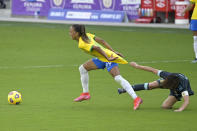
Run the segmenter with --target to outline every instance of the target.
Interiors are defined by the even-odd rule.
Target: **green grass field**
[[[126,94],[118,95],[117,90],[120,86],[116,83],[106,70],[91,71],[89,74],[90,78],[90,92],[92,97],[90,101],[86,101],[79,103],[74,103],[72,100],[82,92],[78,66],[92,57],[79,50],[76,42],[71,40],[68,34],[69,25],[21,23],[5,22],[0,22],[0,131],[193,131],[197,130],[196,122],[197,120],[197,99],[195,95],[190,98],[190,105],[186,110],[180,113],[173,112],[173,110],[164,110],[160,108],[163,100],[167,98],[169,91],[165,90],[141,91],[136,93],[145,100],[138,111],[133,111],[133,100]],[[87,26],[87,32],[95,33],[96,35],[105,39],[116,50],[122,53],[128,61],[136,61],[142,64],[165,70],[172,72],[181,72],[190,78],[192,88],[196,93],[197,77],[197,64],[191,64],[190,61],[194,59],[192,34],[189,30],[179,29],[163,29],[147,28],[119,27]],[[121,75],[125,77],[131,84],[137,84],[152,81],[159,78],[150,73],[134,69],[127,65],[120,65]],[[7,101],[7,95],[11,90],[16,90],[22,93],[23,101],[22,105],[9,105]],[[178,108],[183,102],[178,102],[174,107],[174,109]]]

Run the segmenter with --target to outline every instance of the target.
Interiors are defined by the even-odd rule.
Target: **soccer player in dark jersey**
[[[178,101],[180,101],[183,96],[184,101],[183,104],[177,109],[173,111],[177,112],[181,112],[182,111],[188,106],[189,102],[189,97],[190,95],[194,95],[194,93],[191,89],[189,79],[184,75],[180,73],[172,73],[160,70],[147,66],[140,65],[135,62],[131,62],[130,65],[133,67],[137,69],[148,71],[153,73],[161,77],[161,79],[151,82],[147,83],[134,85],[132,86],[134,90],[135,91],[146,90],[150,90],[158,88],[164,89],[168,89],[170,90],[170,94],[164,102],[163,101],[162,108],[165,109],[171,109],[174,104]],[[118,91],[119,94],[121,94],[126,92],[123,88],[119,88]]]

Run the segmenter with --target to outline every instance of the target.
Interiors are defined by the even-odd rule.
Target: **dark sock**
[[[147,90],[147,88],[145,88],[145,84],[147,84],[149,83],[144,83],[144,84],[140,84],[134,85],[132,86],[134,90],[134,91]],[[148,85],[147,86],[148,88]]]

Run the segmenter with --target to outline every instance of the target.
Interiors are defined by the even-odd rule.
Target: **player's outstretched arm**
[[[154,73],[154,74],[158,74],[158,71],[160,70],[147,66],[140,65],[135,62],[130,62],[130,65],[135,68],[138,69],[148,71]]]
[[[95,50],[105,57],[108,61],[112,61],[118,58],[119,57],[113,57],[113,53],[109,58],[107,55],[101,48],[97,46],[93,46],[93,50]]]
[[[184,110],[189,104],[189,95],[184,95],[186,96],[183,96],[184,101],[180,108],[176,110],[173,111],[177,112],[180,112]]]
[[[112,51],[118,55],[122,57],[124,57],[121,53],[117,52],[114,50],[113,49],[106,41],[101,38],[97,37],[95,37],[94,40],[108,49]]]

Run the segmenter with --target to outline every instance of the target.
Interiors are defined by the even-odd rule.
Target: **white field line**
[[[66,66],[64,65],[39,65],[41,66],[37,65],[39,66],[0,66],[0,69],[30,69],[43,68],[60,68]]]
[[[31,68],[29,69],[34,68],[57,68],[64,67],[64,65],[45,65],[41,66],[25,66],[21,68],[28,69]]]
[[[76,64],[74,65],[65,65],[61,64],[59,65],[39,65],[35,66],[37,65],[33,66],[0,66],[0,70],[7,69],[32,69],[47,68],[56,68],[71,67],[75,67],[80,66]],[[137,63],[147,64],[152,63],[176,63],[185,62],[189,62],[192,60],[164,60],[162,61],[138,61]]]

